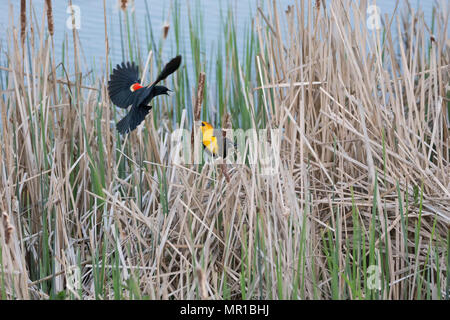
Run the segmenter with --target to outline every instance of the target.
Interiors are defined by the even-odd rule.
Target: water
[[[221,8],[223,16],[226,16],[226,9],[231,5],[236,21],[239,48],[243,48],[243,35],[252,22],[257,6],[262,4],[260,0],[224,0],[220,1],[206,0],[195,0],[187,1],[181,0],[179,2],[182,21],[181,21],[184,43],[187,53],[184,57],[184,62],[192,65],[189,49],[188,6],[192,15],[198,10],[203,17],[203,53],[210,58],[218,44],[218,40],[223,34],[221,22]],[[73,0],[72,3],[80,8],[80,24],[79,35],[82,46],[82,56],[85,70],[92,68],[99,72],[104,68],[105,50],[104,15],[103,0]],[[123,57],[121,46],[120,26],[120,12],[118,0],[106,0],[106,11],[111,60],[114,64],[122,61]],[[65,25],[70,16],[68,12],[68,1],[52,1],[53,5],[55,29],[55,45],[57,57],[61,57],[62,45],[65,38],[69,44],[69,53],[72,45],[72,31]],[[170,13],[174,6],[174,1],[147,0],[148,7],[150,14],[150,21],[154,34],[156,47],[160,44],[163,27],[165,23],[173,24]],[[20,0],[0,0],[0,37],[1,45],[5,47],[10,31],[8,27],[10,19],[14,19],[15,25],[19,27]],[[135,0],[135,11],[138,29],[137,34],[140,40],[142,52],[141,59],[145,62],[147,38],[146,25],[148,21],[146,15],[146,0]],[[173,30],[170,29],[168,39],[163,43],[162,58],[165,62],[177,53],[174,44]],[[431,22],[433,1],[413,1],[411,5],[416,6],[420,4],[427,22]],[[395,1],[387,0],[375,1],[383,14],[391,15],[395,7]],[[41,24],[44,0],[32,0],[33,6],[37,19]],[[295,4],[295,0],[277,0],[281,12],[289,5]],[[12,7],[13,14],[9,15]],[[448,0],[439,0],[443,3]],[[27,1],[27,6],[31,2]],[[1,57],[2,62],[5,57]]]

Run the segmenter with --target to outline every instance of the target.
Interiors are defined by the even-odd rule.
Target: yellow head
[[[213,127],[211,124],[205,121],[202,121],[201,126],[201,130],[203,135],[208,134],[209,134],[209,131],[211,131],[210,133],[212,136],[214,128]]]

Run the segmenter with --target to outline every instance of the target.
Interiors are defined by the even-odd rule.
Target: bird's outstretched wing
[[[118,131],[122,134],[133,131],[144,120],[146,116],[149,112],[153,106],[147,106],[147,103],[142,103],[146,101],[150,101],[152,97],[152,93],[153,89],[150,87],[144,87],[134,92],[130,99],[131,108],[127,115],[117,123],[116,127]]]
[[[127,62],[126,65],[123,61],[121,65],[117,65],[110,77],[108,84],[108,90],[110,98],[113,103],[119,107],[123,108],[127,108],[133,103],[136,98],[136,94],[141,90],[133,92],[131,89],[132,84],[140,83],[138,66],[133,63]]]
[[[132,131],[137,128],[138,125],[144,120],[146,116],[149,112],[153,106],[148,106],[144,105],[138,106],[133,105],[129,113],[115,125],[120,134],[124,134]]]

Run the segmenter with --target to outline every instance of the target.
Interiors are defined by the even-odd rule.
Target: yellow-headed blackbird
[[[155,81],[150,86],[144,86],[140,83],[138,66],[129,62],[117,65],[110,77],[108,84],[108,90],[111,101],[120,108],[128,108],[131,104],[131,109],[127,115],[117,123],[116,128],[122,134],[130,132],[135,129],[145,118],[152,106],[148,105],[152,99],[156,96],[164,94],[168,94],[169,88],[155,85],[177,70],[181,63],[181,56],[179,55],[168,62]]]
[[[233,145],[229,140],[223,137],[221,130],[215,130],[211,124],[203,120],[201,123],[202,143],[204,148],[207,152],[215,157],[219,156],[226,159],[227,152]],[[236,147],[236,145],[233,146]]]

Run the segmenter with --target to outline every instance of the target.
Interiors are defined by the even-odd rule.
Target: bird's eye
[[[202,126],[205,126],[205,124],[206,123],[202,122]]]

